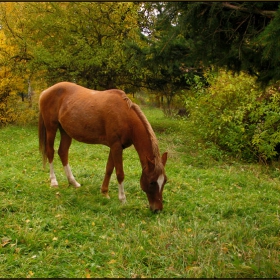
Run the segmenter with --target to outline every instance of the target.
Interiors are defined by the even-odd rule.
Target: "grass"
[[[248,164],[229,158],[210,143],[202,143],[195,135],[194,129],[189,126],[188,122],[165,118],[160,110],[146,108],[144,112],[150,121],[158,137],[161,152],[168,151],[169,156],[166,169],[169,180],[164,189],[164,210],[159,214],[150,213],[146,196],[141,190],[139,183],[141,169],[137,154],[133,147],[124,150],[125,186],[127,203],[122,206],[118,200],[117,182],[114,174],[110,186],[110,200],[101,196],[100,190],[109,149],[105,146],[89,145],[74,141],[70,150],[70,164],[78,182],[82,184],[82,188],[76,189],[69,187],[58,156],[55,157],[55,169],[60,188],[50,188],[48,168],[44,171],[38,149],[37,128],[9,126],[0,130],[0,276],[8,278],[99,277],[240,277],[280,277],[280,176],[278,163],[268,166]]]

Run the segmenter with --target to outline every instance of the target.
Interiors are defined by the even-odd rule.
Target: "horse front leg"
[[[106,198],[110,198],[109,193],[109,183],[111,176],[112,173],[114,169],[114,163],[111,151],[111,148],[110,150],[106,166],[106,169],[104,179],[101,188],[101,192]]]
[[[101,192],[105,197],[110,198],[108,193],[109,187],[109,183],[114,167],[116,168],[116,172],[117,178],[119,185],[119,200],[123,203],[127,202],[126,201],[126,197],[124,191],[124,182],[123,184],[124,179],[124,175],[122,161],[122,148],[120,147],[111,147],[106,167],[106,170],[105,175],[101,189]]]
[[[70,184],[77,188],[81,186],[75,179],[74,175],[72,173],[70,166],[68,162],[68,153],[70,145],[71,145],[72,139],[60,126],[60,129],[61,139],[59,148],[58,153],[60,157],[61,161],[63,165],[64,170],[69,183]]]
[[[119,188],[119,196],[118,194],[119,200],[123,203],[127,202],[126,201],[126,198],[124,190],[124,177],[123,164],[123,160],[122,156],[123,150],[122,146],[118,144],[115,144],[115,145],[111,147],[112,155],[116,172],[117,180],[119,184],[118,186]]]

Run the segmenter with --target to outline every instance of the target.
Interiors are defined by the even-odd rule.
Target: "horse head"
[[[162,195],[164,187],[167,180],[167,177],[165,173],[164,167],[166,163],[167,159],[167,153],[164,153],[161,158],[161,162],[158,163],[154,160],[150,160],[147,156],[147,162],[142,171],[141,179],[140,180],[140,184],[142,189],[146,194],[149,202],[150,208],[154,213],[163,210],[163,206]]]

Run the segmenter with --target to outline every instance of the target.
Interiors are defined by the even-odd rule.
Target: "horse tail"
[[[42,155],[43,161],[43,166],[45,169],[46,160],[47,162],[46,145],[46,129],[43,118],[41,113],[40,111],[39,116],[38,130],[39,142],[39,150]]]

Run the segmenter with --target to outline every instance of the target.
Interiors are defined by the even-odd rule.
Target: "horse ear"
[[[163,166],[165,166],[165,165],[167,161],[167,152],[165,152],[164,154],[163,152],[162,159]]]
[[[154,170],[155,166],[154,162],[147,157],[146,156],[147,160],[147,165],[148,163],[147,167],[148,165],[148,171],[151,172]]]

